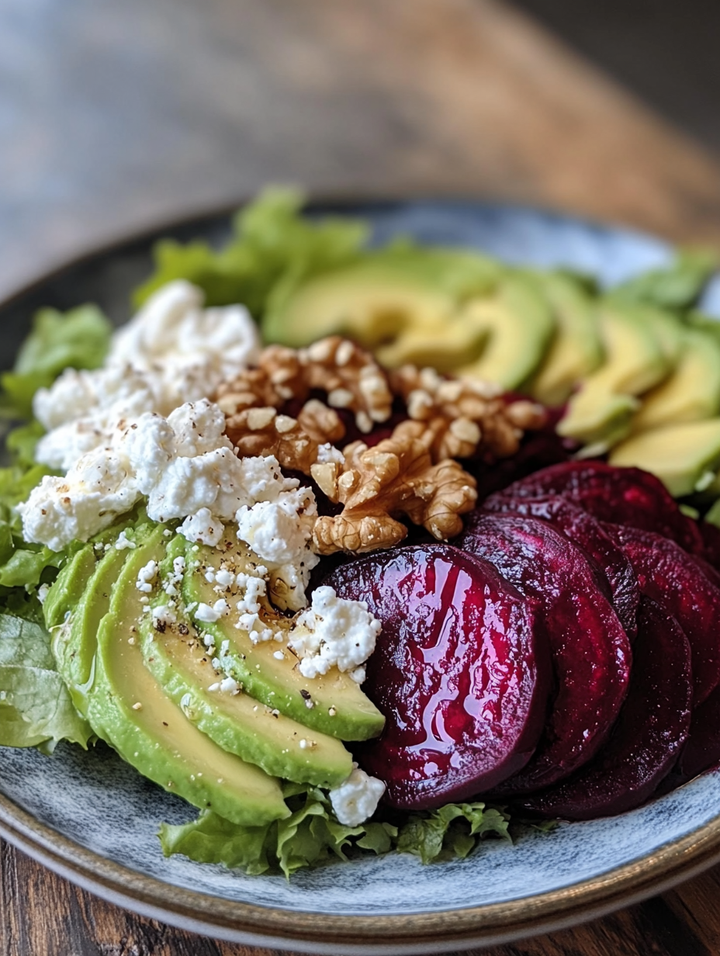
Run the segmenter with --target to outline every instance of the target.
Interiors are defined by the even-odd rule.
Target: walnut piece
[[[460,515],[471,510],[477,501],[475,481],[456,461],[448,460],[433,464],[427,438],[393,436],[370,448],[362,442],[356,442],[344,448],[345,463],[328,462],[313,464],[311,474],[325,494],[333,501],[344,505],[342,513],[336,516],[321,516],[316,519],[313,534],[313,550],[320,554],[329,554],[338,551],[365,552],[396,545],[407,536],[407,528],[398,518],[405,516],[415,524],[422,525],[437,539],[445,540],[460,533],[462,526]]]
[[[236,414],[250,407],[269,406],[280,408],[287,400],[306,402],[314,390],[327,394],[327,407],[353,411],[360,432],[369,433],[375,423],[385,422],[391,415],[393,399],[386,374],[369,353],[353,343],[338,336],[331,336],[315,343],[306,349],[297,350],[275,345],[262,349],[257,367],[244,370],[230,382],[223,383],[218,389],[216,399],[228,418],[229,435],[232,429],[242,427],[234,421]]]
[[[432,432],[431,451],[435,462],[450,458],[467,458],[479,451],[488,453],[497,458],[508,457],[516,453],[525,430],[534,430],[543,426],[548,419],[542,406],[524,399],[509,402],[502,397],[500,388],[492,383],[467,379],[445,380],[432,369],[418,369],[413,366],[404,366],[388,374],[393,391],[404,399],[410,419],[397,427],[401,435],[410,437],[422,434],[426,430]]]

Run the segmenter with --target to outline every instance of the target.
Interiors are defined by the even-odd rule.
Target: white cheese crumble
[[[260,345],[257,327],[243,306],[203,309],[203,292],[186,281],[177,279],[157,291],[130,322],[115,333],[105,367],[94,371],[65,370],[50,389],[40,389],[34,399],[34,413],[49,433],[40,440],[36,453],[38,460],[55,468],[67,470],[84,454],[108,442],[119,421],[135,419],[145,412],[156,412],[165,416],[184,402],[197,400],[214,392],[220,382],[256,358]]]
[[[360,769],[354,764],[351,774],[339,787],[329,792],[332,807],[339,822],[346,826],[357,826],[363,823],[373,815],[385,790],[385,784],[378,779],[370,776]]]
[[[338,597],[333,588],[324,585],[313,592],[311,607],[299,615],[287,645],[301,658],[298,667],[303,676],[310,678],[325,674],[335,665],[340,671],[349,672],[351,677],[360,683],[364,680],[365,674],[363,666],[374,650],[377,637],[381,629],[381,623],[368,611],[366,602],[345,600]]]
[[[150,560],[146,565],[139,570],[136,583],[137,589],[142,592],[149,593],[153,590],[153,583],[157,577],[158,565],[156,560]]]
[[[115,541],[115,547],[117,550],[134,549],[136,546],[135,542],[128,538],[126,530],[122,530]]]
[[[222,615],[220,611],[216,610],[213,606],[201,602],[195,610],[194,616],[197,620],[203,623],[213,623],[218,621]]]

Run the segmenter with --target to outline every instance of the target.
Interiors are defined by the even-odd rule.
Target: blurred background
[[[269,181],[299,183],[314,191],[372,194],[466,194],[558,206],[607,219],[619,219],[678,238],[720,238],[720,177],[708,151],[720,149],[717,97],[720,69],[716,48],[720,13],[718,0],[667,3],[651,0],[303,0],[2,0],[0,7],[0,296],[69,256],[156,222],[239,200]]]

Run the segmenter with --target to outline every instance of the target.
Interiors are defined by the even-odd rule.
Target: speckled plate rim
[[[500,903],[419,914],[379,916],[306,913],[222,899],[163,882],[102,857],[41,822],[4,795],[0,793],[0,835],[54,872],[105,900],[186,930],[242,944],[326,954],[418,954],[494,945],[556,930],[607,914],[668,889],[696,875],[720,861],[720,813],[688,835],[668,843],[644,857],[568,887]],[[164,233],[228,216],[247,201],[241,199],[236,202],[192,211],[181,217],[132,232],[81,253],[23,283],[0,301],[2,311],[48,283],[83,265],[158,238]],[[484,201],[481,197],[342,195],[314,196],[311,205],[351,208],[359,203],[390,204],[437,200],[443,203],[511,208],[511,204]],[[562,212],[524,205],[550,218],[613,229],[641,238],[654,239],[640,231]]]

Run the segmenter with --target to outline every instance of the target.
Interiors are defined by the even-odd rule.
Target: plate
[[[709,773],[664,797],[621,817],[563,825],[549,835],[529,834],[513,846],[487,841],[469,860],[422,866],[414,856],[397,855],[336,865],[295,875],[290,883],[279,877],[257,877],[162,855],[156,833],[160,821],[179,823],[194,816],[193,808],[145,780],[103,746],[89,753],[61,745],[51,759],[31,750],[3,749],[0,755],[0,833],[57,872],[106,899],[179,927],[236,942],[326,954],[434,953],[502,942],[572,924],[629,904],[694,875],[720,858],[720,772]],[[514,263],[573,267],[611,284],[668,261],[672,250],[661,241],[633,232],[536,210],[460,201],[405,201],[385,202],[317,202],[308,214],[347,213],[369,219],[378,243],[402,232],[423,241],[475,247]],[[151,242],[167,234],[183,240],[201,236],[220,243],[229,235],[230,215],[225,211],[160,229],[91,254],[38,281],[0,305],[6,367],[26,333],[29,316],[41,305],[65,309],[87,301],[95,301],[118,323],[129,317],[128,292],[149,272]],[[720,283],[714,282],[708,291],[705,307],[720,315]]]

